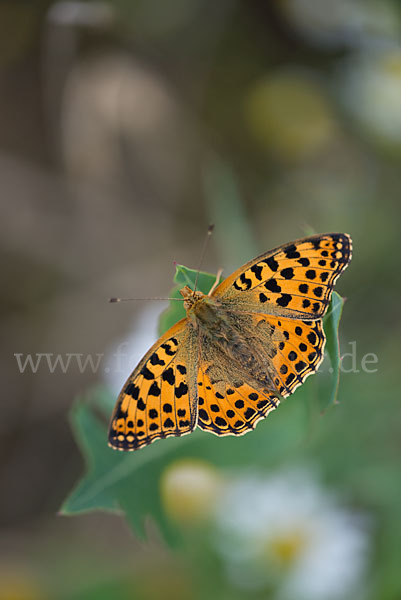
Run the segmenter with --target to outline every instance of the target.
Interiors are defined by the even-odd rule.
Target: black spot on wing
[[[253,409],[249,407],[246,410],[244,415],[246,419],[250,419],[255,413],[256,411]]]
[[[116,408],[114,416],[115,419],[125,418],[127,416],[128,412],[128,410],[122,410],[121,405],[121,403],[118,403],[117,407],[116,405]]]
[[[124,391],[125,394],[130,396],[134,399],[138,399],[139,389],[139,387],[138,386],[133,384],[134,383],[129,383],[126,387]]]
[[[170,367],[164,371],[162,375],[162,379],[165,381],[167,381],[170,385],[174,385],[175,381],[175,377],[173,368],[171,367]]]
[[[275,279],[269,279],[264,285],[265,288],[270,291],[276,293],[280,293],[281,291],[281,287],[280,287]]]
[[[181,382],[178,387],[175,388],[175,392],[176,398],[179,398],[188,393],[188,386],[183,382]]]
[[[176,350],[174,349],[172,349],[171,345],[167,343],[165,343],[160,346],[162,347],[165,352],[168,356],[173,356],[176,354]],[[173,339],[169,341],[174,341],[174,337]]]
[[[250,289],[252,285],[252,280],[248,278],[247,278],[245,273],[242,273],[238,279],[243,285],[236,289],[240,289],[242,291]]]
[[[273,258],[275,257],[270,257],[264,261],[267,266],[271,269],[271,271],[275,272],[277,271],[279,266],[278,262]]]
[[[150,387],[149,390],[148,394],[156,397],[160,395],[161,391],[161,390],[156,381],[154,381]]]
[[[154,379],[154,374],[148,369],[146,365],[141,369],[140,373],[146,380],[150,380]]]
[[[150,358],[149,361],[152,365],[165,365],[165,361],[164,360],[159,358],[157,354],[158,353],[153,353]]]
[[[316,334],[314,332],[310,332],[307,336],[307,337],[309,341],[312,345],[315,345],[316,341]]]
[[[293,297],[289,294],[283,294],[278,298],[276,300],[276,304],[283,307],[287,307],[290,302],[291,302],[292,298]]]
[[[301,255],[300,254],[297,250],[295,245],[293,244],[292,244],[286,248],[284,252],[285,252],[286,257],[290,259],[295,259],[300,258]]]
[[[303,266],[305,267],[310,265],[310,260],[308,258],[304,257],[301,258],[297,261]]]
[[[263,266],[259,264],[260,265],[256,264],[257,265],[253,265],[250,270],[254,273],[255,277],[260,281],[262,280],[262,276]]]

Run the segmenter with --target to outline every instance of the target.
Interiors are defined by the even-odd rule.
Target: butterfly
[[[325,340],[322,319],[327,310],[335,282],[351,260],[352,244],[349,234],[330,233],[304,238],[278,247],[250,261],[205,294],[185,286],[180,290],[187,315],[167,331],[147,352],[123,386],[111,419],[108,445],[119,450],[137,450],[161,438],[189,434],[197,427],[220,436],[245,434],[277,407],[281,398],[289,396],[311,374],[316,371],[323,359]]]

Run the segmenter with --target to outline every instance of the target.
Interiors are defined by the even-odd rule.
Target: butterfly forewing
[[[349,263],[352,250],[350,237],[346,234],[337,233],[319,235],[299,240],[275,249],[251,261],[222,282],[212,294],[226,301],[228,307],[231,302],[234,307],[263,312],[279,314],[286,316],[304,318],[320,318],[325,314],[336,279]]]
[[[193,344],[192,333],[186,325],[185,318],[168,331],[149,351],[141,361],[127,381],[120,394],[111,421],[109,435],[109,445],[120,450],[135,450],[160,438],[183,435],[192,431],[197,423],[196,392],[189,390],[194,384],[191,380],[191,348]]]

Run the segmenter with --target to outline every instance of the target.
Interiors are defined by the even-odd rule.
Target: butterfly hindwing
[[[253,429],[258,421],[264,418],[278,405],[280,396],[285,397],[292,393],[311,374],[315,372],[323,359],[325,339],[321,320],[304,321],[262,314],[244,315],[235,314],[230,316],[251,343],[255,353],[266,357],[266,369],[262,379],[257,381],[251,371],[247,360],[235,367],[225,362],[224,356],[217,347],[203,347],[204,355],[199,362],[198,381],[199,427],[218,435],[242,435]]]
[[[253,315],[254,330],[268,329],[273,347],[270,351],[270,378],[279,394],[284,397],[294,392],[297,387],[303,383],[306,378],[317,370],[323,359],[324,355],[325,336],[321,319],[311,321],[292,319],[269,315]]]
[[[164,334],[148,352],[140,362],[124,386],[119,396],[111,421],[109,433],[109,445],[120,450],[135,450],[160,438],[183,435],[192,431],[196,425],[197,410],[190,398],[191,377],[188,350],[192,342],[191,331],[186,326],[186,319],[183,319]]]
[[[213,377],[209,377],[207,373],[207,365],[201,365],[198,374],[198,399],[199,407],[198,426],[202,429],[221,436],[232,435],[242,435],[255,428],[257,422],[266,417],[269,412],[278,406],[279,400],[273,393],[266,390],[257,390],[251,385],[244,381],[232,381],[221,379],[213,384]]]
[[[221,283],[212,294],[221,298],[226,304],[250,310],[303,318],[320,318],[325,314],[335,282],[340,274],[347,266],[351,258],[352,249],[350,236],[338,232],[309,237],[284,245],[256,258],[239,269]]]

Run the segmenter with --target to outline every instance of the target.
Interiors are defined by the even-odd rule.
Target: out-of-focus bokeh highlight
[[[70,0],[27,2],[4,0],[0,3],[0,233],[2,277],[1,324],[0,600],[61,598],[67,600],[209,598],[295,600],[397,600],[401,597],[400,354],[401,40],[401,12],[398,0],[285,0],[242,2],[238,0]],[[171,288],[175,261],[196,268],[208,223],[217,225],[202,268],[213,273],[222,265],[226,274],[262,251],[315,232],[344,231],[353,237],[355,255],[336,289],[347,297],[340,329],[343,360],[338,406],[323,414],[305,409],[302,439],[257,468],[238,451],[227,470],[189,455],[171,462],[160,477],[160,493],[166,511],[182,542],[169,549],[152,521],[146,524],[147,541],[138,540],[120,515],[97,512],[68,519],[56,513],[85,468],[71,431],[68,417],[75,397],[94,384],[106,384],[114,395],[156,335],[158,315],[166,304],[148,301],[109,305],[109,296],[165,297]],[[277,412],[291,408],[291,397]]]

